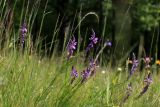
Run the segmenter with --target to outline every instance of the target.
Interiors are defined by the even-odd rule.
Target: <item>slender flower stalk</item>
[[[23,24],[20,29],[21,33],[21,44],[22,48],[24,48],[25,38],[27,32],[27,28],[26,23],[23,23]]]
[[[91,72],[91,76],[93,76],[96,72],[97,65],[95,61],[93,60],[95,59],[91,59],[89,63],[89,67],[87,68],[89,68]]]
[[[81,71],[82,79],[81,83],[83,83],[90,77],[91,73],[90,69],[88,67],[85,71],[84,69],[82,73]]]
[[[132,85],[133,84],[129,83],[127,88],[126,95],[123,100],[121,104],[121,105],[125,103],[126,101],[131,95],[133,88],[132,90]]]
[[[75,67],[73,66],[72,65],[72,70],[71,75],[72,79],[71,80],[71,84],[72,84],[74,80],[78,77],[78,73]]]
[[[129,69],[129,57],[126,61],[125,71],[128,73]]]
[[[144,80],[145,86],[143,88],[143,90],[142,90],[137,98],[139,98],[145,93],[146,93],[150,85],[153,81],[151,75],[151,74],[150,72]]]
[[[68,44],[67,49],[68,53],[67,58],[70,59],[70,58],[73,54],[73,53],[76,48],[77,43],[75,37],[72,37],[74,38],[70,40]]]

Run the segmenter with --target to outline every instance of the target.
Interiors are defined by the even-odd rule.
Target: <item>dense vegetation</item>
[[[126,107],[158,107],[160,103],[159,99],[160,95],[159,73],[160,69],[160,51],[159,31],[160,19],[160,4],[159,0],[94,0],[91,1],[85,0],[24,0],[1,0],[0,3],[0,59],[0,107],[17,107],[21,106],[32,107],[86,107],[90,106],[97,107],[106,107],[110,106],[117,107],[125,106]]]

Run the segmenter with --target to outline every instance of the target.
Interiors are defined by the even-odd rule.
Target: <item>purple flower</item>
[[[150,68],[150,66],[151,58],[149,57],[145,57],[144,60],[145,64],[145,68]]]
[[[71,85],[77,76],[78,78],[78,73],[74,66],[72,66],[72,70],[71,75],[72,79],[71,80]]]
[[[130,78],[137,69],[139,64],[139,62],[136,58],[135,54],[133,52],[132,65],[132,69],[131,67],[130,73],[128,79]]]
[[[72,37],[74,38],[70,40],[67,47],[68,55],[68,60],[73,54],[73,52],[76,48],[77,43],[75,37]]]
[[[146,63],[150,63],[151,59],[148,57],[146,57],[145,60]]]
[[[90,77],[91,73],[90,69],[88,67],[85,71],[84,69],[82,73],[81,72],[82,78],[81,84],[82,83],[88,79]]]
[[[86,49],[86,53],[87,52],[92,48],[93,48],[96,43],[97,45],[98,39],[95,35],[94,29],[93,31],[92,29],[92,34],[90,38],[89,37],[90,42]]]
[[[98,42],[98,39],[95,35],[95,33],[93,29],[92,32],[91,38],[88,39],[91,41],[95,44]]]
[[[23,49],[24,46],[25,38],[27,31],[26,23],[23,23],[23,24],[20,29],[21,33],[21,45]]]
[[[105,45],[111,47],[112,46],[112,42],[108,40],[105,42]]]

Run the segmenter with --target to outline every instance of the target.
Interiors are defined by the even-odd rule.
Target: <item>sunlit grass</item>
[[[146,93],[140,98],[136,100],[136,98],[143,88],[144,84],[143,83],[144,76],[147,71],[139,72],[137,71],[129,81],[126,79],[128,75],[124,71],[123,67],[121,72],[116,69],[113,69],[105,67],[101,68],[101,67],[97,69],[97,73],[93,77],[89,79],[83,84],[79,83],[80,77],[71,84],[70,83],[71,78],[70,75],[72,64],[74,64],[77,68],[79,73],[86,67],[82,64],[77,63],[71,58],[71,63],[64,59],[62,60],[55,59],[51,59],[43,58],[41,59],[35,55],[18,55],[18,53],[11,53],[8,55],[1,55],[0,73],[1,81],[0,87],[1,93],[0,101],[2,106],[10,106],[14,107],[21,106],[44,106],[48,107],[59,106],[66,106],[70,107],[75,106],[119,106],[123,99],[126,93],[127,84],[132,81],[133,88],[133,92],[129,98],[125,103],[124,106],[129,107],[127,106],[132,106],[132,107],[136,106],[140,107],[141,106],[157,106],[160,104],[159,99],[160,94],[159,87],[160,89],[159,80],[159,75],[153,72],[153,82]]]

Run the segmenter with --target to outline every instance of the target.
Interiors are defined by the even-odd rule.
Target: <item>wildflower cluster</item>
[[[102,49],[95,59],[92,59],[90,60],[87,68],[81,72],[81,83],[84,83],[89,77],[93,76],[96,72],[97,65],[96,62],[99,55],[102,51],[104,49]],[[67,58],[69,59],[73,54],[73,53],[76,48],[77,43],[75,37],[73,37],[69,42],[67,48],[68,54]],[[98,39],[96,36],[94,31],[92,29],[92,34],[90,38],[89,37],[90,43],[87,48],[86,51],[88,52],[96,43],[97,45]],[[73,65],[72,67],[71,76],[72,80],[71,78],[71,85],[75,79],[79,76],[77,71],[75,67]],[[111,42],[109,41],[108,40],[105,44],[105,46],[111,46]]]
[[[137,98],[139,98],[145,93],[146,93],[151,83],[153,82],[151,74],[150,69],[147,68],[150,68],[150,65],[152,58],[148,57],[144,57],[146,58],[143,58],[143,60],[145,64],[145,69],[146,67],[148,72],[149,72],[146,77],[145,76],[144,83],[145,85]],[[132,64],[131,70],[130,70],[128,78],[129,79],[137,69],[139,65],[140,62],[137,60],[135,55],[133,52],[132,61],[129,60],[129,58],[127,59],[126,64],[126,68],[127,72],[129,68],[128,69],[128,64]],[[132,87],[131,82],[128,86],[127,90],[126,95],[123,100],[121,104],[124,104],[127,99],[128,99],[131,94],[133,90],[132,91]]]
[[[89,77],[93,76],[96,72],[97,65],[96,65],[94,60],[92,59],[89,64],[89,65],[86,69],[81,72],[81,79],[82,77],[81,83],[84,83]],[[78,77],[78,73],[76,69],[74,69],[76,68],[72,66],[72,70],[71,75],[72,79],[71,82],[72,84],[74,80]]]

